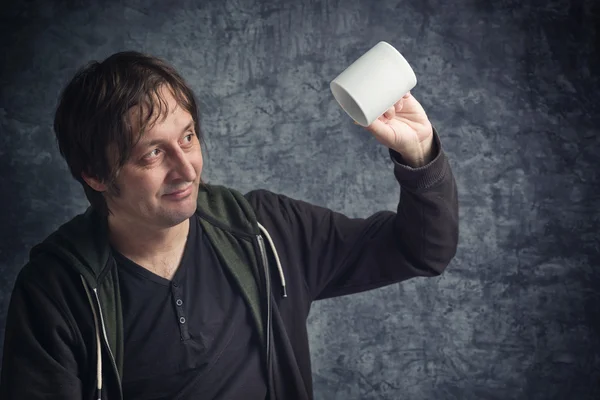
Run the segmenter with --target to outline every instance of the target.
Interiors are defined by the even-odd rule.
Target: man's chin
[[[165,199],[161,198],[162,202],[161,206],[162,210],[158,211],[164,221],[170,221],[171,225],[176,225],[190,218],[196,212],[198,193],[198,186],[196,185],[188,196],[182,199],[172,200],[174,199]]]

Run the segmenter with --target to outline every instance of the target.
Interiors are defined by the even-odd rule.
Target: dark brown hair
[[[120,169],[127,161],[133,148],[142,136],[145,130],[151,127],[161,116],[165,117],[167,108],[166,100],[161,97],[160,89],[164,86],[170,89],[179,106],[191,114],[197,136],[202,141],[197,103],[193,92],[174,68],[161,59],[142,53],[130,51],[113,54],[102,62],[93,61],[82,67],[62,91],[55,115],[54,129],[60,152],[65,159],[74,178],[82,184],[87,198],[92,206],[104,215],[108,215],[109,211],[103,194],[92,189],[82,178],[82,173],[100,180],[109,186],[109,193],[118,194],[119,189],[115,184],[115,179]],[[132,121],[132,115],[138,116],[139,121]],[[135,107],[139,107],[139,112],[132,113]]]

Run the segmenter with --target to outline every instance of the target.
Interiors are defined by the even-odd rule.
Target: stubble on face
[[[155,108],[155,113],[162,113],[151,119],[155,122],[147,128],[134,148],[130,158],[119,171],[114,188],[107,196],[107,202],[114,217],[129,221],[130,224],[167,228],[175,226],[187,220],[195,212],[203,161],[200,146],[191,115],[182,107],[178,105],[172,93],[164,87],[160,92],[164,102],[165,109]],[[138,115],[145,110],[141,107],[132,110],[131,120],[133,127],[142,120]],[[173,193],[184,189],[188,190],[183,193]]]

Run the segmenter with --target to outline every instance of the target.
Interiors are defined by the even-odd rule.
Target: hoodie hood
[[[236,191],[221,186],[205,185],[201,185],[198,194],[197,213],[200,217],[205,219],[223,229],[235,234],[243,236],[256,235],[261,234],[254,211],[243,195]]]
[[[61,260],[63,264],[68,265],[76,270],[92,288],[97,287],[108,270],[110,249],[108,238],[107,220],[90,206],[83,214],[78,215],[61,226],[41,243],[33,247],[30,253],[30,259],[33,260],[38,257],[52,256]]]
[[[84,213],[78,215],[61,226],[41,243],[33,247],[30,253],[31,261],[39,256],[51,255],[58,258],[67,265],[72,267],[85,278],[86,282],[93,288],[97,287],[105,276],[109,268],[110,244],[109,246],[107,219],[103,217],[90,206]],[[241,194],[230,190],[224,190],[219,186],[200,185],[196,213],[207,221],[235,234],[245,236],[261,234],[254,212]],[[235,203],[235,207],[230,206]]]

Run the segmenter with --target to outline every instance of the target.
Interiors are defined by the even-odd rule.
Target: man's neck
[[[126,257],[140,264],[145,263],[152,264],[154,261],[181,255],[186,242],[189,229],[189,218],[178,225],[167,228],[160,228],[126,222],[122,219],[111,216],[108,221],[109,233],[109,240],[114,248]]]

